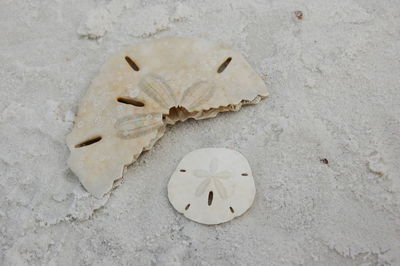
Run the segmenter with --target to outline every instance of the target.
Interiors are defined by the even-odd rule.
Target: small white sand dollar
[[[168,198],[174,208],[188,218],[199,223],[211,225],[223,223],[231,220],[236,217],[241,215],[249,209],[253,202],[255,194],[255,187],[250,165],[244,156],[236,151],[224,148],[206,148],[192,151],[184,157],[171,177],[168,186]]]

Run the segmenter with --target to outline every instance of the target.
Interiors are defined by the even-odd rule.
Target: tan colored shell
[[[91,84],[86,95],[82,99],[73,130],[67,137],[67,143],[71,153],[68,163],[73,172],[77,175],[85,188],[96,196],[101,196],[110,190],[115,180],[121,178],[125,167],[135,161],[142,151],[150,149],[153,145],[164,133],[166,124],[173,124],[178,121],[183,121],[189,118],[202,119],[216,116],[218,112],[240,109],[241,105],[257,103],[261,98],[268,95],[265,85],[239,52],[222,45],[215,45],[205,41],[187,38],[173,37],[167,37],[133,45],[115,54],[107,61]]]

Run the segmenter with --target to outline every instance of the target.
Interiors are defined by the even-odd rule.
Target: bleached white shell
[[[142,152],[151,148],[163,134],[167,124],[173,124],[178,121],[183,121],[189,118],[200,119],[215,117],[219,112],[239,110],[242,105],[258,103],[261,98],[268,95],[265,85],[239,52],[225,46],[194,39],[175,37],[167,37],[133,45],[117,53],[108,60],[91,84],[86,95],[82,99],[72,132],[67,136],[67,144],[71,152],[68,162],[70,167],[87,190],[96,196],[101,196],[110,190],[115,180],[121,178],[125,167],[135,161]]]
[[[251,170],[249,164],[244,156],[238,152],[233,150],[222,148],[207,148],[192,151],[184,157],[171,177],[168,186],[168,196],[169,200],[175,209],[190,219],[197,222],[210,225],[223,223],[241,215],[249,209],[253,202],[255,194],[255,186]]]

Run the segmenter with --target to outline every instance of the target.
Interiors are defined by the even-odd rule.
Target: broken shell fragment
[[[255,185],[250,167],[245,157],[237,151],[223,148],[207,148],[193,151],[186,155],[182,160],[171,177],[168,186],[168,196],[169,200],[175,209],[191,220],[208,225],[224,223],[236,217],[241,215],[249,209],[253,202],[255,194]]]
[[[200,119],[215,117],[219,112],[239,110],[242,105],[258,103],[260,99],[268,95],[265,84],[252,69],[240,53],[228,47],[190,38],[166,37],[159,39],[133,45],[117,53],[107,61],[91,84],[86,94],[81,101],[73,130],[67,137],[67,144],[71,152],[68,162],[69,166],[89,192],[99,197],[111,190],[114,180],[121,178],[125,167],[135,161],[142,152],[151,148],[163,134],[167,124],[174,124],[179,121],[184,121],[189,118]]]

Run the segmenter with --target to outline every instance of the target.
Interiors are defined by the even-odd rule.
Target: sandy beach
[[[346,0],[331,1],[315,0],[284,1],[270,0],[147,1],[111,0],[70,1],[0,0],[0,265],[279,265],[400,265],[400,5],[398,1]],[[100,198],[94,197],[85,190],[67,164],[69,153],[65,140],[72,127],[81,98],[107,58],[127,45],[155,39],[164,36],[177,36],[198,38],[231,46],[240,51],[267,85],[269,96],[256,105],[245,106],[238,112],[221,113],[215,118],[198,121],[192,119],[169,127],[164,136],[127,169],[123,179],[115,183],[111,192]],[[237,150],[246,157],[252,169],[256,190],[254,204],[244,215],[221,225],[207,226],[193,222],[174,210],[167,198],[167,183],[179,162],[188,152],[205,147],[223,147]]]

